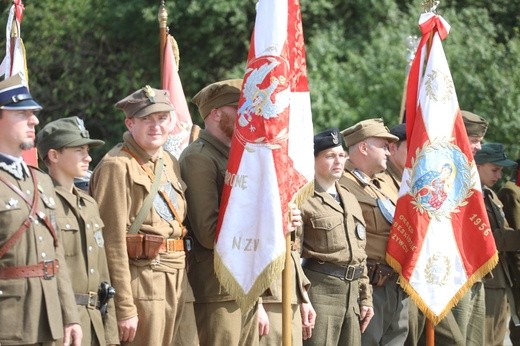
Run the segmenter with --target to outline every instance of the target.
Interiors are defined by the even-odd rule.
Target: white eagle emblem
[[[277,76],[270,72],[283,61],[272,56],[267,57],[263,56],[257,60],[263,60],[259,67],[254,68],[250,67],[246,72],[246,74],[250,73],[245,81],[243,89],[243,95],[245,99],[238,111],[239,117],[238,121],[240,126],[244,127],[248,125],[252,120],[253,115],[258,115],[266,119],[272,118],[283,112],[289,105],[290,101],[290,91],[289,84],[284,76]],[[270,78],[268,87],[261,89],[258,86],[266,79],[266,75]],[[281,86],[284,90],[276,91]],[[273,93],[274,95],[274,103],[273,100]]]

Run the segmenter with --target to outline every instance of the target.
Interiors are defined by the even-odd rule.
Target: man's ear
[[[54,149],[50,149],[47,154],[47,157],[50,162],[55,163],[58,161],[58,151]]]

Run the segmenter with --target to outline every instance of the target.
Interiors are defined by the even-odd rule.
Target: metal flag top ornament
[[[442,45],[451,28],[443,18],[432,12],[422,14],[419,23],[422,35],[410,72],[407,93],[406,115],[408,155],[387,249],[386,261],[401,275],[400,284],[434,325],[439,322],[475,282],[479,280],[497,264],[498,256],[483,200],[481,185],[461,115],[454,85]]]
[[[238,110],[221,203],[215,246],[215,271],[222,285],[237,301],[242,308],[246,309],[254,304],[258,298],[281,272],[285,259],[285,235],[289,221],[289,204],[296,197],[313,191],[312,181],[314,173],[313,134],[300,6],[298,0],[260,0],[257,5],[257,13]]]

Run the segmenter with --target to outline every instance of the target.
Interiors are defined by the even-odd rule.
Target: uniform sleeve
[[[513,190],[506,188],[499,191],[498,196],[504,206],[504,210],[505,216],[510,226],[516,230],[520,230],[520,194],[516,194]]]
[[[116,294],[114,298],[116,308],[117,320],[123,320],[137,316],[137,309],[133,301],[133,297],[131,287],[131,278],[126,243],[126,239],[129,205],[128,196],[130,195],[129,190],[127,174],[127,170],[124,164],[109,160],[100,163],[93,173],[90,184],[90,192],[99,205],[100,215],[104,224],[103,235],[105,242],[105,248],[112,286],[116,289]]]
[[[188,208],[188,218],[191,230],[199,243],[206,248],[213,249],[214,245],[217,221],[219,210],[219,195],[217,177],[218,179],[218,168],[211,158],[199,153],[192,152],[181,159],[180,164],[182,178],[187,186],[185,194]]]
[[[361,306],[366,306],[371,307],[373,306],[372,297],[372,287],[369,283],[369,280],[367,274],[367,269],[366,262],[365,260],[363,274],[360,278],[359,281],[359,299],[360,297],[359,304]]]

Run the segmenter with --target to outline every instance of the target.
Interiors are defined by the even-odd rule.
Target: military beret
[[[516,162],[508,159],[505,153],[503,144],[499,143],[486,143],[482,145],[480,150],[476,153],[474,158],[477,165],[488,163],[492,163],[496,165],[506,167],[510,167],[516,165]]]
[[[174,111],[174,108],[170,101],[169,92],[166,90],[154,89],[147,85],[144,87],[134,92],[115,104],[116,107],[124,111],[127,118],[140,118],[154,113]]]
[[[331,148],[341,146],[343,145],[343,141],[342,136],[338,128],[331,128],[319,133],[314,136],[314,154],[315,158],[321,151]]]
[[[90,139],[89,132],[85,129],[83,120],[75,116],[71,117],[63,118],[50,122],[43,127],[37,134],[36,142],[38,153],[42,159],[46,157],[50,149],[58,149],[66,147],[77,147],[85,145],[92,147],[103,145],[105,141],[93,139]]]
[[[347,147],[349,147],[367,138],[371,137],[375,137],[387,139],[391,142],[395,142],[399,140],[399,138],[389,133],[388,129],[381,118],[374,118],[361,121],[354,125],[342,131]]]
[[[32,97],[28,89],[26,81],[22,77],[20,73],[18,73],[0,82],[0,109],[13,110],[41,110],[42,108]]]
[[[406,125],[405,123],[401,123],[391,128],[389,132],[393,135],[397,137],[399,141],[403,141],[407,140],[406,133]]]
[[[467,111],[461,110],[463,120],[466,130],[468,136],[477,137],[484,137],[488,127],[488,121],[482,117],[475,114]]]
[[[227,80],[221,81],[208,85],[201,90],[192,98],[192,102],[198,107],[200,114],[204,120],[208,116],[212,109],[219,108],[227,105],[234,106],[238,105],[243,79],[231,79]]]

